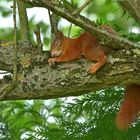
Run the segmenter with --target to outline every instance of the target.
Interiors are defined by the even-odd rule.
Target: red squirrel
[[[96,36],[88,32],[86,32],[82,33],[79,37],[75,38],[69,38],[65,36],[64,35],[61,31],[58,31],[52,41],[51,47],[50,51],[53,58],[50,58],[48,61],[49,65],[54,65],[56,61],[57,62],[68,62],[74,60],[79,59],[83,56],[88,59],[94,61],[96,61],[96,63],[90,66],[89,71],[89,72],[94,74],[97,71],[102,67],[103,67],[106,62],[107,57],[106,54],[105,50],[103,48],[99,43],[96,38]],[[119,129],[127,129],[130,125],[136,118],[137,117],[140,110],[140,85],[129,85],[131,86],[126,86],[126,88],[124,100],[121,106],[117,116],[116,119],[116,124]],[[102,25],[101,28],[102,29],[114,35],[117,35],[117,32],[113,30],[110,26],[106,25]]]
[[[106,62],[106,57],[105,52],[103,48],[99,43],[96,38],[96,36],[91,34],[92,33],[86,32],[82,33],[79,37],[75,38],[71,38],[65,37],[61,31],[58,31],[55,37],[52,42],[50,51],[53,58],[48,59],[49,65],[54,65],[55,62],[68,62],[74,60],[79,59],[83,56],[88,59],[93,61],[97,61],[97,63],[93,64],[89,69],[90,74],[91,73],[94,73],[102,67]],[[106,25],[102,25],[101,27],[111,33],[116,35],[116,32]]]

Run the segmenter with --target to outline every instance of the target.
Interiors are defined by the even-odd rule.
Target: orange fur
[[[51,49],[51,54],[53,58],[50,58],[48,61],[49,65],[54,65],[56,61],[57,62],[68,62],[74,60],[79,59],[83,56],[89,60],[96,61],[96,63],[90,66],[89,71],[91,73],[96,73],[106,62],[106,57],[105,52],[103,48],[99,43],[96,38],[96,36],[91,34],[92,33],[86,32],[82,33],[79,37],[73,39],[71,38],[65,37],[61,31],[58,31],[55,37],[52,42]],[[117,127],[120,129],[125,129],[129,127],[129,126],[134,120],[137,116],[139,111],[140,111],[140,86],[134,85],[132,86],[127,86],[126,88],[126,92],[125,96],[124,101],[116,118]],[[114,35],[117,35],[117,32],[107,25],[102,25],[101,28]]]
[[[140,110],[140,86],[138,85],[129,85],[131,86],[127,86],[126,88],[124,100],[121,106],[117,116],[116,119],[117,127],[120,129],[127,129],[130,125],[138,116],[138,114]]]

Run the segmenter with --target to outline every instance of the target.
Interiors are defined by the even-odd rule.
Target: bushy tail
[[[137,117],[140,110],[140,85],[131,85],[126,87],[126,91],[125,95],[124,100],[121,106],[117,116],[116,119],[116,123],[118,128],[121,129],[127,129],[129,126],[136,118]]]

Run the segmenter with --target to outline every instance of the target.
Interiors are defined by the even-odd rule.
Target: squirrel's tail
[[[131,86],[127,86],[126,89],[124,100],[121,106],[117,116],[116,119],[116,123],[118,128],[121,129],[127,129],[132,122],[136,119],[140,110],[140,85],[129,85]]]

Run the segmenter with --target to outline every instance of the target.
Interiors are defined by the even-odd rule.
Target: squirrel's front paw
[[[49,66],[54,66],[56,61],[56,59],[55,58],[51,58],[48,60]]]
[[[95,74],[97,70],[97,68],[93,66],[92,66],[91,66],[88,71],[90,72],[88,73]]]

